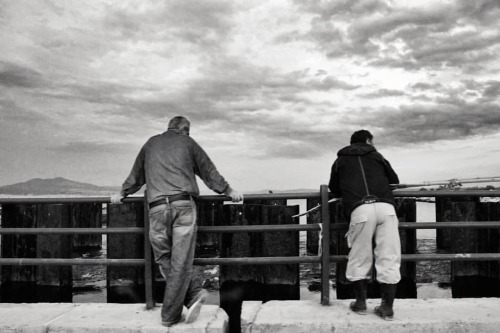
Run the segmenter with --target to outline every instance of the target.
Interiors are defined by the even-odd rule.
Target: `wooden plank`
[[[1,266],[1,277],[0,302],[36,302],[36,266]],[[36,205],[30,204],[2,204],[2,227],[9,228],[17,227],[32,228],[36,228]],[[36,257],[36,235],[2,235],[1,254],[1,258],[11,258]]]
[[[43,265],[37,267],[38,302],[72,302],[72,266],[53,266]],[[37,258],[72,258],[72,244],[70,235],[38,235],[36,240]],[[69,227],[71,222],[70,215],[70,204],[46,204],[42,205],[37,205],[37,228],[52,228]]]
[[[453,261],[451,267],[452,297],[456,298],[469,297],[500,297],[500,290],[499,263],[494,261],[484,262],[476,262],[472,261],[460,262]],[[478,230],[471,228],[458,229],[456,228],[451,230],[450,235],[451,253],[490,253],[498,252],[499,248],[499,241],[498,230]],[[499,207],[498,203],[480,203],[479,198],[459,197],[449,201],[449,216],[452,221],[458,221],[497,220],[499,216]]]
[[[451,211],[451,207],[452,197],[436,197],[435,201],[436,221],[437,223],[444,222],[452,222]],[[452,238],[450,229],[436,229],[436,246],[438,250],[447,251],[451,251]]]
[[[130,266],[132,267],[114,267],[107,266],[107,302],[112,303],[141,303],[145,302],[145,292],[144,267]],[[143,235],[133,235],[129,234],[125,235],[112,234],[107,237],[107,257],[110,259],[135,259],[144,258],[144,239]],[[144,202],[135,202],[124,204],[109,204],[107,210],[108,214],[107,228],[139,227],[144,227]]]
[[[308,232],[306,238],[306,250],[309,255],[317,255],[319,247],[319,231],[317,232]],[[321,224],[321,209],[317,209],[307,214],[307,224]],[[310,210],[320,204],[320,199],[308,199],[306,202],[306,211]]]
[[[298,255],[298,232],[275,231],[266,233],[249,233],[222,234],[220,257],[264,257],[268,254],[274,256]],[[298,210],[298,206],[293,207],[253,205],[246,204],[244,205],[227,205],[223,206],[224,213],[224,221],[233,225],[251,225],[256,222],[264,224],[290,224],[299,222],[297,221],[292,221],[291,217]],[[221,284],[227,280],[236,281],[244,281],[253,280],[260,283],[267,283],[270,281],[280,280],[282,284],[296,284],[298,277],[296,268],[272,267],[272,270],[262,270],[262,267],[248,266],[223,266],[221,269]]]
[[[396,296],[398,298],[417,298],[416,273],[416,262],[402,262],[400,270],[401,275],[401,279],[398,284]],[[396,213],[398,217],[399,222],[412,223],[416,223],[416,200],[412,198],[397,198],[395,202]],[[417,244],[416,229],[400,229],[399,231],[401,242],[401,254],[415,254],[417,249]]]
[[[2,302],[72,302],[72,266],[42,266],[26,265],[24,266],[2,266],[1,271],[2,288],[0,297]],[[71,245],[69,241],[70,235],[8,235],[2,236],[1,258],[38,258],[42,259],[53,258],[71,258]],[[70,222],[68,205],[56,204],[4,204],[2,208],[2,227],[13,228],[51,228],[68,227]]]
[[[102,228],[102,204],[98,203],[81,203],[79,204],[73,204],[70,206],[71,212],[71,228]],[[96,234],[88,235],[80,234],[72,237],[73,247],[74,251],[85,251],[89,249],[102,249],[102,235]]]
[[[198,227],[210,227],[220,225],[220,208],[223,204],[223,202],[211,202],[203,201],[196,203],[197,209],[197,223]],[[197,242],[196,246],[195,257],[209,257],[218,255],[219,245],[219,234],[215,233],[197,233]]]
[[[220,304],[229,316],[229,332],[239,332],[240,325],[241,305],[244,300],[259,300],[264,301],[273,300],[300,299],[299,265],[254,265],[220,266]],[[226,234],[221,234],[220,257],[225,258],[259,257],[268,256],[299,256],[298,232],[275,231],[265,233],[255,232]],[[246,204],[242,205],[222,205],[222,217],[225,225],[284,224],[298,223],[298,219],[291,219],[293,215],[298,214],[299,206],[257,205]]]

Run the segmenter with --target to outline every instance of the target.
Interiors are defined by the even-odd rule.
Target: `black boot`
[[[361,315],[366,315],[367,305],[366,307],[367,291],[367,281],[368,280],[364,279],[362,280],[354,281],[353,284],[356,301],[350,303],[350,309],[354,312]]]
[[[393,304],[396,293],[397,288],[397,284],[382,284],[381,282],[380,286],[381,302],[380,306],[375,307],[375,313],[379,316],[385,320],[393,320],[394,313],[393,308]]]

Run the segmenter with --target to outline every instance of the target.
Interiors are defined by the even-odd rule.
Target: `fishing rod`
[[[402,188],[417,187],[432,186],[443,185],[460,186],[467,183],[477,183],[496,182],[500,182],[500,177],[479,177],[475,178],[455,178],[447,180],[437,181],[425,181],[421,183],[411,184],[390,184],[391,187],[398,189]]]
[[[310,209],[303,213],[291,216],[294,218],[302,216],[307,215],[312,212],[320,208],[321,206],[321,204],[318,204],[318,205]],[[336,202],[342,200],[339,198],[333,198],[328,201],[328,203]]]
[[[390,186],[396,189],[415,187],[434,186],[441,185],[445,185],[460,186],[466,183],[477,183],[496,182],[500,182],[500,177],[479,177],[475,178],[455,178],[447,180],[439,181],[426,181],[421,183],[413,184],[390,184]],[[318,205],[310,209],[303,213],[291,216],[295,218],[302,216],[307,215],[321,207],[321,204]],[[342,200],[339,198],[334,198],[330,200],[329,199],[328,203],[336,202]]]

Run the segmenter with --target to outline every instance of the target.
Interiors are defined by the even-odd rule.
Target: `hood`
[[[345,147],[338,151],[337,155],[340,156],[362,156],[370,153],[376,151],[376,149],[374,146],[364,143],[355,143]]]

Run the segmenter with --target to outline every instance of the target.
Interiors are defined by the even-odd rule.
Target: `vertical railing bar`
[[[330,248],[329,244],[330,232],[330,225],[329,200],[329,196],[328,187],[325,185],[321,185],[320,189],[321,203],[321,221],[322,227],[321,234],[322,232],[321,251],[321,285],[322,289],[321,294],[321,305],[329,305],[330,301],[330,286],[329,282],[330,268]]]
[[[153,272],[152,265],[151,246],[149,238],[149,231],[150,227],[149,220],[149,207],[147,199],[147,194],[145,191],[144,196],[144,249],[145,271],[145,291],[146,305],[146,309],[149,310],[153,309],[155,305],[153,293]]]

